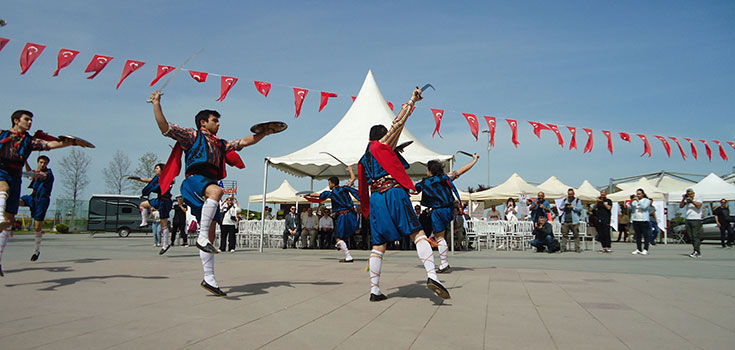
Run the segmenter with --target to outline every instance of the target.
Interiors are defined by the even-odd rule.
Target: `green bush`
[[[64,224],[57,224],[56,227],[56,231],[59,233],[67,233],[69,232],[69,228],[68,225]]]

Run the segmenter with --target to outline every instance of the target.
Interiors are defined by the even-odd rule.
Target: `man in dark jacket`
[[[542,252],[547,248],[549,253],[553,253],[553,250],[551,248],[554,240],[553,235],[552,225],[548,223],[546,217],[542,216],[539,216],[534,228],[533,235],[536,237],[529,243],[533,246],[537,248],[537,252]]]
[[[292,248],[296,248],[296,242],[299,237],[296,236],[300,222],[298,215],[296,215],[296,206],[290,207],[290,212],[285,215],[285,228],[283,234],[283,249],[286,249],[288,244],[288,236],[295,236],[293,241]]]

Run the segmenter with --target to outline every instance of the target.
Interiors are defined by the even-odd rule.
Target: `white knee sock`
[[[200,231],[198,236],[197,241],[201,246],[206,246],[207,243],[212,243],[209,240],[209,231],[211,224],[216,212],[218,206],[218,202],[212,199],[207,198],[202,207],[200,226]]]
[[[341,240],[337,243],[340,249],[341,250],[342,250],[345,256],[345,260],[352,260],[353,258],[350,253],[348,248],[344,240]]]
[[[214,274],[214,258],[215,260],[214,254],[205,252],[200,250],[199,252],[202,263],[204,274],[204,281],[210,285],[214,287],[218,287]]]
[[[34,253],[39,252],[42,239],[42,237],[44,233],[43,231],[38,231],[36,232],[35,233],[35,249]]]
[[[448,245],[445,239],[443,238],[442,238],[437,241],[439,254],[440,256],[441,261],[440,268],[444,268],[449,265],[448,260],[448,249],[449,251]]]
[[[141,217],[141,221],[142,221],[141,225],[147,225],[148,222],[147,222],[149,214],[149,210],[146,208],[140,207]]]
[[[10,237],[10,231],[6,230],[0,232],[0,263],[1,261],[3,252],[6,246],[7,242]]]
[[[165,248],[170,246],[171,245],[170,232],[168,228],[168,225],[164,225],[162,224],[161,234],[162,246],[165,250]]]
[[[419,258],[423,264],[427,273],[427,276],[432,279],[438,281],[438,279],[435,270],[435,266],[433,258],[433,254],[431,246],[424,235],[416,238],[414,242],[416,246],[416,250]]]
[[[370,282],[371,288],[370,292],[373,294],[380,295],[379,283],[382,266],[383,253],[376,250],[372,250],[369,260],[369,264]]]
[[[6,202],[8,195],[8,193],[4,191],[0,191],[0,223],[5,222],[5,219],[4,215],[6,206]]]

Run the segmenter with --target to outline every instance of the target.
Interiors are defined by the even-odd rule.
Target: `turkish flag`
[[[620,132],[619,134],[622,140],[629,142],[631,142],[631,139],[629,134],[624,132]]]
[[[541,123],[529,121],[533,128],[533,132],[540,140],[540,132],[543,130],[549,130],[549,128],[545,125]]]
[[[172,66],[160,65],[157,66],[157,71],[155,79],[150,83],[150,87],[156,84],[162,77],[171,72],[175,70],[176,68]]]
[[[641,156],[648,154],[648,155],[650,158],[652,154],[652,150],[649,142],[646,136],[642,134],[637,134],[638,137],[643,141],[644,145],[644,151]]]
[[[86,79],[92,79],[96,77],[106,66],[106,65],[114,58],[110,56],[106,56],[95,54],[90,62],[86,68],[84,72],[86,73],[95,72],[90,76]]]
[[[729,144],[734,150],[735,148],[735,142],[727,141],[728,146]]]
[[[517,129],[518,125],[516,120],[509,119],[505,119],[509,125],[511,129],[512,133],[512,141],[515,147],[517,148],[519,144],[518,137]]]
[[[430,108],[434,117],[435,123],[435,129],[432,135],[433,138],[438,132],[441,139],[442,138],[443,138],[439,132],[440,127],[442,118],[444,114],[444,110]]]
[[[387,102],[387,104],[390,108],[393,112],[394,110],[394,106],[391,102]]]
[[[613,150],[612,135],[611,131],[606,130],[602,130],[603,134],[606,136],[607,140],[607,147],[610,153],[613,154]]]
[[[334,98],[338,97],[339,96],[335,93],[331,93],[322,91],[321,94],[321,100],[319,110],[319,112],[321,112],[328,102],[328,99],[333,97]]]
[[[70,65],[79,53],[79,51],[67,49],[62,48],[58,54],[58,58],[57,69],[54,71],[53,76],[58,76],[60,70]]]
[[[679,141],[676,137],[670,137],[668,138],[675,142],[679,149],[683,160],[686,160],[686,155],[684,150]]]
[[[555,133],[559,144],[562,148],[564,147],[564,143],[562,135],[557,125],[547,123],[546,125]]]
[[[709,160],[711,163],[712,154],[710,146],[707,144],[706,140],[700,139],[701,140],[697,140],[701,142],[705,145],[705,150]]]
[[[587,142],[583,151],[583,153],[591,152],[594,146],[593,132],[591,129],[583,128],[583,129],[588,136],[588,138]]]
[[[208,75],[208,73],[195,71],[190,70],[189,73],[192,78],[199,83],[201,83],[206,82]]]
[[[655,137],[661,141],[664,147],[669,158],[671,157],[671,149],[670,145],[666,139],[662,136],[654,135],[654,137]]]
[[[569,146],[569,150],[573,149],[571,148],[577,149],[576,134],[576,127],[567,126],[568,130],[571,132],[572,136]]]
[[[0,37],[0,52],[5,47],[10,40],[10,39]]]
[[[720,141],[716,140],[711,141],[718,145],[721,158],[726,161],[728,160],[728,157]]]
[[[491,147],[495,147],[495,140],[496,122],[496,118],[492,116],[483,116],[486,121],[488,125],[490,138],[489,142]]]
[[[267,82],[259,81],[254,81],[254,84],[259,93],[260,93],[264,96],[267,97],[271,88],[271,84]]]
[[[120,86],[125,79],[131,74],[145,64],[145,62],[132,60],[130,60],[130,59],[126,61],[121,77],[115,89],[119,89]]]
[[[302,105],[308,93],[308,89],[293,88],[294,92],[295,103],[295,107],[296,111],[295,118],[299,117]]]
[[[221,76],[221,93],[220,97],[215,101],[223,102],[231,88],[235,85],[238,80],[238,78],[225,76]]]
[[[355,99],[356,101],[356,96],[351,96],[351,97],[354,103]]]
[[[698,157],[698,153],[696,148],[691,138],[685,138],[686,141],[690,144],[691,148],[691,152],[693,156],[697,161]]]
[[[20,58],[21,75],[25,74],[30,67],[36,59],[44,50],[46,46],[44,45],[36,44],[28,42],[21,53]]]
[[[477,119],[476,115],[468,113],[462,113],[463,115],[466,119],[470,127],[471,132],[474,137],[475,137],[476,141],[478,140],[479,127],[479,123]]]

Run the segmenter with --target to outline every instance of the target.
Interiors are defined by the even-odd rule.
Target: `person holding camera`
[[[645,192],[642,188],[636,189],[636,197],[631,201],[630,206],[632,213],[632,217],[633,227],[635,232],[636,250],[631,253],[634,255],[648,255],[648,251],[650,242],[650,209],[652,202],[647,196]],[[645,243],[642,250],[641,240],[643,239]]]
[[[537,199],[533,201],[528,208],[533,222],[537,222],[539,217],[544,216],[542,217],[547,217],[547,215],[550,211],[550,206],[549,202],[545,198],[545,193],[541,191],[538,195]]]
[[[229,250],[231,253],[235,253],[237,225],[239,220],[237,216],[241,209],[238,204],[236,199],[232,196],[230,196],[222,203],[221,210],[222,215],[223,215],[221,227],[220,250],[223,251]]]
[[[698,258],[702,256],[700,250],[702,230],[702,201],[696,196],[694,190],[690,188],[682,195],[682,199],[679,205],[679,208],[685,208],[686,212],[685,219],[686,231],[690,238],[693,247],[693,251],[689,256],[693,258]]]
[[[565,251],[567,250],[568,235],[570,230],[572,230],[575,247],[575,252],[580,253],[582,252],[580,245],[579,228],[580,217],[582,213],[583,207],[581,202],[582,201],[575,197],[575,193],[574,189],[570,188],[568,190],[568,197],[564,198],[561,204],[562,210],[561,215],[562,229],[561,227],[562,239],[562,250]]]
[[[612,253],[611,244],[611,238],[610,225],[611,219],[612,201],[606,197],[606,190],[601,190],[594,207],[594,213],[595,225],[602,248],[599,252],[604,253]]]
[[[534,225],[533,235],[536,237],[530,241],[530,245],[536,248],[536,252],[542,252],[546,249],[550,253],[554,253],[553,246],[554,239],[552,226],[547,220],[547,218],[542,216]]]

